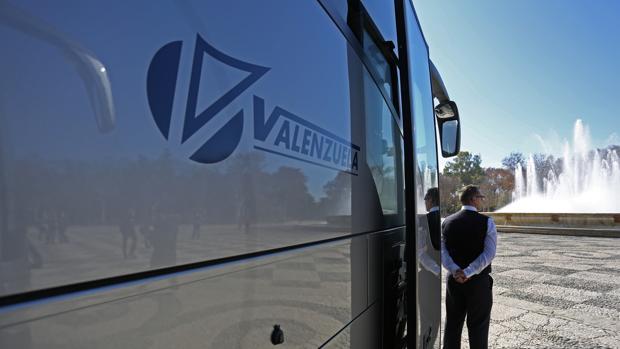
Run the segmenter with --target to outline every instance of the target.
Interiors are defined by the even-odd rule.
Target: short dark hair
[[[479,187],[474,185],[468,185],[464,187],[459,191],[459,198],[461,202],[461,203],[465,205],[470,203],[473,200],[474,196],[480,193]]]
[[[432,187],[428,189],[424,197],[425,201],[427,198],[431,200],[431,203],[435,206],[439,205],[439,191],[437,187]]]

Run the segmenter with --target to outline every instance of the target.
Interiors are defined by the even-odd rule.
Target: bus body
[[[430,230],[423,196],[438,183],[435,115],[432,95],[445,102],[448,96],[428,57],[428,48],[409,0],[318,0],[110,2],[44,2],[0,0],[0,38],[3,45],[0,73],[0,348],[173,348],[267,348],[271,347],[382,348],[430,348],[439,346],[440,288],[439,232]],[[440,123],[441,144],[458,150],[458,113],[448,104],[448,115]]]

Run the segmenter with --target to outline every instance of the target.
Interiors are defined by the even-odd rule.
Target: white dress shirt
[[[489,217],[487,227],[487,231],[485,239],[483,252],[463,270],[467,278],[480,273],[483,270],[489,265],[495,256],[496,252],[497,238],[497,233],[496,226],[493,219]],[[442,234],[441,245],[441,256],[442,264],[453,276],[460,268],[453,260],[446,249],[444,239]],[[461,210],[478,211],[474,206],[464,205]]]

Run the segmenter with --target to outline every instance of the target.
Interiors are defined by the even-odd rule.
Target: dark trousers
[[[461,345],[461,335],[465,319],[467,319],[467,324],[470,347],[470,349],[488,349],[488,335],[492,302],[492,291],[493,279],[488,275],[476,275],[463,284],[460,284],[450,276],[448,279],[446,295],[446,319],[443,344],[443,349],[460,349]]]

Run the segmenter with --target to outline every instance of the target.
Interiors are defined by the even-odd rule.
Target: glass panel
[[[395,53],[398,50],[397,45],[396,25],[395,14],[395,5],[393,1],[375,0],[361,0],[364,6],[377,27],[386,41],[392,41],[396,47],[395,48]]]
[[[441,138],[443,152],[449,153],[453,153],[456,149],[456,145],[458,125],[458,120],[450,120],[442,124],[442,140]]]
[[[75,2],[70,6],[28,0],[3,4],[0,22],[0,40],[3,44],[0,72],[0,295],[252,252],[383,228],[381,209],[362,209],[353,214],[353,189],[380,197],[384,212],[396,211],[394,183],[397,142],[383,98],[357,55],[317,2],[265,1],[161,1],[156,7],[147,2]],[[372,134],[365,133],[364,120],[372,120]]]
[[[394,2],[381,0],[365,0],[361,2],[372,19],[381,34],[386,41],[391,41],[396,45],[394,51],[398,53],[396,29],[395,11]],[[355,12],[358,6],[354,1],[352,7],[348,0],[323,0],[326,2],[337,11],[342,18],[346,20],[352,10],[352,8]]]
[[[392,56],[395,51],[395,37],[387,38],[383,36],[381,30],[376,27],[375,17],[364,10],[361,2],[348,2],[344,0],[319,0],[330,13],[334,20],[351,42],[354,47],[361,50],[358,54],[363,55],[364,62],[384,96],[389,106],[394,108],[396,119],[400,122],[398,113],[399,107],[398,71],[396,59]],[[383,16],[389,14],[392,18],[392,24],[395,20],[392,6],[392,12],[383,12]]]
[[[408,1],[405,7],[406,13],[407,37],[410,65],[411,97],[414,121],[414,141],[416,161],[414,170],[415,188],[416,212],[417,288],[417,302],[418,306],[416,336],[419,347],[425,347],[430,342],[432,347],[438,347],[439,343],[437,337],[439,332],[441,291],[441,275],[439,243],[440,237],[439,208],[437,184],[438,180],[434,114],[428,59],[428,51],[414,13]]]
[[[366,149],[367,164],[370,168],[384,214],[396,214],[402,211],[402,205],[397,194],[397,179],[402,177],[400,144],[401,138],[390,111],[370,76],[365,75],[366,96],[365,100],[366,112]]]
[[[392,93],[393,89],[392,82],[391,66],[386,59],[384,54],[367,31],[364,31],[363,38],[363,44],[365,52],[368,57],[370,62],[377,73],[380,80],[378,82],[387,94],[387,96],[391,101],[393,98]]]

